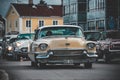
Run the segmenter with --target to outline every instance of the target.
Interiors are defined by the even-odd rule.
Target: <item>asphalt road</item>
[[[9,61],[4,60],[0,61],[0,69],[2,69],[6,71],[8,73],[9,77],[10,80],[120,80],[119,75],[120,77],[120,63],[104,64],[106,63],[95,63],[93,64],[93,68],[91,69],[85,69],[82,64],[80,66],[66,65],[49,65],[45,68],[43,69],[35,68],[30,66],[30,61],[21,61],[23,62],[17,61]]]

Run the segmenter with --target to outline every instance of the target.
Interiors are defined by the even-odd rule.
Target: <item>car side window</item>
[[[52,34],[52,32],[51,31],[47,31],[46,36],[51,36]]]
[[[106,38],[106,34],[105,33],[101,33],[101,40],[105,40]]]

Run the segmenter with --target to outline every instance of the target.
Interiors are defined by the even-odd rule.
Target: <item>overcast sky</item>
[[[20,1],[22,3],[26,3],[27,5],[28,1],[29,0],[0,0],[0,16],[1,14],[4,18],[5,16],[7,11],[10,5],[10,3],[17,3],[15,2]],[[47,4],[60,5],[61,4],[61,0],[44,0]],[[38,4],[40,0],[33,0],[34,5],[35,4]]]

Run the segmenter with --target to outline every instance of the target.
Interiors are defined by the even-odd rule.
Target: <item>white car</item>
[[[47,65],[48,64],[72,64],[76,66],[79,66],[80,64],[84,64],[85,68],[92,68],[92,63],[95,62],[97,57],[96,52],[96,46],[94,42],[92,41],[86,41],[82,30],[80,26],[68,25],[50,25],[52,26],[47,26],[41,27],[35,31],[37,32],[35,34],[35,38],[34,40],[30,46],[28,55],[31,61],[31,66],[38,66],[43,67]]]
[[[22,57],[28,58],[28,53],[27,55],[28,51],[28,47],[32,42],[33,41],[32,38],[34,34],[28,33],[24,33],[26,34],[19,34],[17,38],[19,39],[13,43],[12,48],[14,49],[13,54],[14,61],[15,60],[20,60],[21,56]]]

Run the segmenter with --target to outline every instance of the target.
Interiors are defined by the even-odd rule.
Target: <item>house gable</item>
[[[54,20],[60,21],[58,22],[60,26],[61,25],[63,24],[62,10],[62,6],[60,5],[50,5],[52,6],[45,5],[41,5],[25,4],[11,4],[11,5],[8,12],[6,17],[7,21],[7,30],[5,31],[9,31],[7,32],[14,30],[14,31],[18,31],[20,33],[25,33],[34,32],[35,29],[41,26],[38,25],[40,25],[39,21],[42,21],[40,20],[44,21],[44,26],[47,25],[52,25]],[[28,21],[32,21],[30,23],[31,27],[29,27],[27,26],[28,22]],[[16,23],[17,25],[19,27],[16,27]]]
[[[13,5],[11,4],[6,15],[6,19],[9,15],[16,14],[14,15],[21,16],[19,14]]]
[[[7,33],[12,31],[16,31],[17,29],[17,32],[19,28],[17,28],[19,27],[15,25],[17,25],[16,22],[17,22],[19,18],[19,14],[18,13],[12,4],[11,5],[7,13],[6,17],[7,23],[6,21],[7,26],[6,27],[6,31]]]

